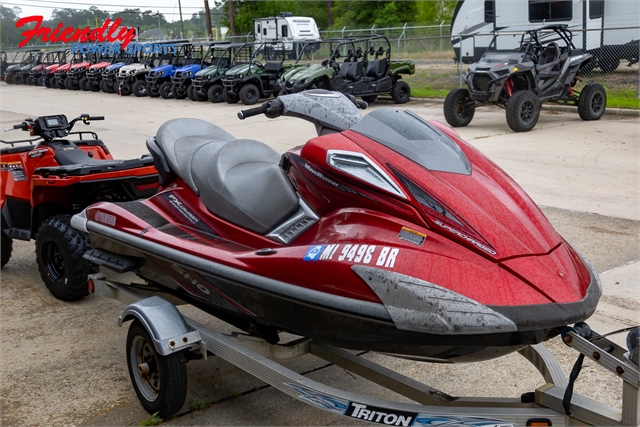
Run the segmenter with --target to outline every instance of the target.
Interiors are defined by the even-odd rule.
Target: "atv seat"
[[[298,198],[284,172],[279,165],[280,155],[265,144],[254,140],[234,139],[232,135],[212,124],[198,119],[175,119],[167,122],[158,129],[155,142],[164,155],[171,170],[185,181],[199,196],[204,205],[214,214],[228,221],[260,234],[266,234],[298,210],[299,206]]]
[[[553,42],[548,44],[544,51],[540,54],[538,62],[538,66],[542,66],[545,65],[550,64],[557,60],[559,56],[560,51],[559,46]]]
[[[282,67],[282,63],[278,62],[268,62],[264,65],[264,69],[269,72],[278,72],[280,71]]]
[[[376,80],[383,78],[387,73],[387,60],[373,60],[368,65],[366,73],[366,77]]]

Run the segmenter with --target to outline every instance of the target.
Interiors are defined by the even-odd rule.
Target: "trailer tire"
[[[0,232],[1,245],[0,250],[0,254],[1,262],[0,268],[3,268],[9,261],[12,253],[13,247],[13,241],[10,237],[6,236],[4,232]]]
[[[515,132],[527,132],[534,128],[538,120],[540,112],[540,100],[533,91],[527,90],[522,90],[516,92],[509,100],[506,107],[506,117],[509,127]]]
[[[222,85],[218,84],[214,84],[208,89],[207,94],[207,98],[213,103],[219,103],[225,101],[223,97],[223,93],[224,89]]]
[[[472,121],[475,112],[475,108],[468,108],[462,112],[461,107],[462,104],[470,101],[470,98],[468,90],[464,88],[458,88],[449,92],[443,104],[443,113],[448,124],[453,127],[463,127],[468,125]]]
[[[133,83],[132,87],[132,93],[137,97],[142,97],[147,96],[148,92],[147,91],[147,87],[146,82],[141,80],[138,80]]]
[[[98,267],[83,258],[84,253],[91,248],[87,235],[71,227],[70,221],[71,215],[58,215],[46,219],[39,228],[36,238],[36,258],[40,274],[47,288],[56,298],[66,301],[72,301],[80,299],[88,294],[87,275],[98,272]]]
[[[408,102],[410,99],[410,89],[409,85],[405,82],[399,79],[393,86],[391,92],[391,97],[393,101],[397,104],[402,104]]]
[[[602,85],[589,83],[583,88],[578,99],[578,111],[581,119],[587,121],[591,121],[600,119],[604,113],[606,108],[606,91]]]
[[[260,92],[257,86],[251,83],[246,83],[241,89],[239,93],[240,100],[246,105],[253,105],[259,100],[260,96]]]
[[[184,404],[187,392],[187,378],[186,359],[182,351],[163,356],[157,353],[148,332],[139,320],[134,320],[129,328],[127,336],[127,363],[130,376],[135,391],[144,409],[150,414],[159,413],[160,418],[167,418],[178,412]],[[150,371],[145,374],[141,373],[138,367],[144,363]]]
[[[224,87],[222,94],[224,102],[225,101],[230,104],[234,104],[238,103],[239,99],[238,95],[232,94],[225,88]]]

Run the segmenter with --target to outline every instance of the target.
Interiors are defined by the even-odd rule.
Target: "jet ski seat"
[[[182,178],[199,196],[205,206],[214,214],[230,222],[260,234],[266,234],[296,212],[299,208],[298,198],[284,172],[279,166],[280,154],[262,142],[246,139],[236,139],[226,131],[208,122],[197,119],[173,119],[163,124],[157,131],[155,142],[162,152],[172,172]]]

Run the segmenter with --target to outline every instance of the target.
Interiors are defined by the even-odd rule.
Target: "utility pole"
[[[181,38],[184,38],[185,35],[183,18],[181,5],[181,1],[179,0],[178,0],[180,17],[181,27]]]
[[[209,40],[212,40],[212,27],[210,10],[208,0],[204,0],[205,11],[206,21],[207,31],[207,35]]]
[[[327,3],[327,27],[331,27],[333,24],[333,16],[332,12],[333,4],[333,0],[328,0]]]
[[[231,34],[232,38],[236,36],[235,22],[235,18],[233,0],[227,0],[229,16],[230,27],[229,30]]]

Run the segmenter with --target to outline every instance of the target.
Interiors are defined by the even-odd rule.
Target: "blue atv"
[[[176,70],[186,65],[189,60],[193,46],[190,42],[177,46],[177,53],[170,56],[169,63],[153,67],[145,77],[146,85],[146,93],[151,97],[158,97],[162,95],[166,100],[172,98],[171,87],[171,77],[175,74]]]
[[[178,69],[172,78],[171,93],[166,95],[161,90],[161,95],[166,98],[171,97],[178,99],[183,99],[188,96],[193,99],[193,91],[192,82],[197,72],[212,65],[212,61],[214,58],[215,47],[220,45],[229,46],[229,42],[207,42],[194,44],[193,48],[190,54],[190,58],[187,60],[186,65]],[[205,95],[204,100],[207,99]]]

